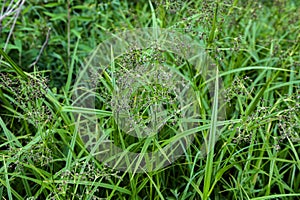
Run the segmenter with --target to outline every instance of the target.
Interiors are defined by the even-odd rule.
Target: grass
[[[299,2],[295,0],[255,1],[239,0],[143,1],[79,1],[65,0],[57,1],[0,1],[0,161],[0,199],[7,199],[214,199],[300,199],[300,137],[300,37]],[[110,48],[106,58],[112,62],[98,70],[83,72],[86,61],[93,65],[104,58],[92,52],[98,45],[122,31],[150,27],[160,28],[170,31],[174,30],[190,38],[210,56],[215,70],[212,75],[199,68],[187,59],[178,57],[174,52],[161,51],[156,45],[140,50],[130,46],[131,50],[116,57],[117,49]],[[160,69],[160,79],[154,79],[155,69],[140,67],[149,64],[164,64],[172,70],[166,73]],[[160,130],[158,134],[140,138],[145,126]],[[149,152],[156,152],[166,160],[155,165]],[[174,50],[180,50],[194,44],[187,43],[179,47],[180,41],[169,46]],[[192,89],[180,96],[176,88],[182,84],[183,89],[190,84]],[[80,104],[84,99],[95,100],[92,104]],[[151,32],[143,37],[155,36],[159,39],[158,32]],[[190,95],[185,105],[179,99]],[[136,121],[136,125],[128,126],[129,120]],[[89,80],[87,88],[80,80]],[[176,157],[176,151],[182,151],[181,157]],[[94,134],[95,130],[102,131],[98,136]],[[108,144],[117,147],[113,152]],[[184,52],[193,52],[191,47]],[[128,134],[134,130],[137,135]],[[189,148],[184,146],[191,141]],[[133,42],[139,40],[127,38]],[[138,152],[149,156],[143,157]],[[174,148],[166,148],[172,144]],[[124,97],[132,100],[127,102]]]

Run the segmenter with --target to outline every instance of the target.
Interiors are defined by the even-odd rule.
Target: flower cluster
[[[11,146],[7,146],[8,155],[10,155],[9,161],[10,159],[11,161],[9,168],[10,170],[19,173],[17,172],[22,172],[26,168],[25,165],[33,165],[36,167],[42,167],[49,166],[49,164],[53,162],[53,153],[51,149],[43,142],[41,141],[36,142],[38,143],[32,144],[25,142],[27,143],[24,147],[20,148],[13,147]],[[30,141],[34,140],[34,138],[29,136],[28,141]]]
[[[276,104],[274,104],[268,100],[261,98],[259,104],[256,108],[250,115],[245,117],[242,114],[240,117],[241,121],[241,125],[235,128],[236,135],[233,141],[240,144],[243,143],[249,144],[253,138],[257,139],[253,142],[258,142],[260,137],[258,133],[259,129],[265,130],[265,124],[271,124],[275,131],[271,132],[267,132],[263,135],[271,142],[276,150],[279,150],[285,142],[289,140],[292,142],[299,142],[299,137],[300,127],[299,122],[300,104],[299,102],[300,98],[300,94],[299,89],[295,89],[297,90],[290,96],[285,96],[278,99]],[[241,88],[238,85],[244,82],[244,79],[235,79],[238,81],[234,81],[235,85],[228,89],[227,99],[232,105],[232,97],[238,95],[244,96],[249,95],[253,96],[253,92],[247,93],[249,92],[245,88],[243,83]],[[253,137],[255,133],[256,137]]]
[[[134,50],[129,52],[118,59],[117,61],[120,65],[120,68],[115,72],[116,82],[116,86],[111,103],[113,109],[117,115],[121,113],[129,113],[125,120],[131,120],[128,131],[133,131],[135,128],[148,126],[152,123],[162,123],[160,126],[167,124],[173,126],[180,115],[180,103],[179,96],[182,88],[184,88],[187,84],[172,72],[165,61],[165,55],[162,51],[155,47],[152,47],[144,50]],[[166,115],[170,118],[166,122]],[[152,121],[155,115],[155,122]]]
[[[280,143],[287,139],[289,139],[293,142],[299,142],[300,125],[299,121],[300,105],[300,89],[296,89],[298,90],[292,95],[287,97],[283,100],[282,104],[288,102],[288,107],[284,109],[278,110],[278,122],[279,136],[279,141]]]
[[[16,109],[20,114],[18,117],[20,121],[21,119],[26,120],[30,123],[36,127],[44,123],[50,122],[52,119],[52,114],[49,108],[45,105],[44,101],[46,93],[48,88],[47,85],[48,79],[38,74],[33,77],[29,76],[27,81],[19,77],[15,77],[7,73],[0,73],[0,82],[1,88],[5,90],[11,96],[13,100],[11,102],[16,108]]]
[[[249,86],[252,81],[249,76],[246,76],[242,78],[236,76],[232,82],[231,86],[227,88],[224,92],[223,96],[225,97],[225,100],[229,106],[232,106],[233,99],[234,100],[237,96],[242,97],[246,97],[253,93],[254,89],[252,88],[249,92]]]
[[[103,199],[100,197],[102,195],[99,186],[94,185],[95,181],[96,182],[112,181],[113,178],[121,179],[123,178],[118,175],[120,171],[116,171],[105,166],[99,166],[93,161],[84,161],[86,160],[81,161],[77,160],[73,164],[70,169],[71,170],[66,170],[59,172],[61,174],[58,177],[60,181],[57,185],[56,189],[52,191],[48,197],[50,199],[56,199],[57,196],[64,198],[71,199],[85,199],[89,197],[92,199]],[[82,181],[92,183],[88,186],[82,187],[80,185],[76,187],[77,184]]]

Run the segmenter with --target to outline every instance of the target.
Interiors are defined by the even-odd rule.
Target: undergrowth
[[[238,0],[186,0],[126,1],[82,1],[62,0],[56,1],[0,1],[0,45],[1,49],[0,75],[0,199],[189,199],[300,199],[300,193],[300,114],[300,3],[295,0],[256,1]],[[218,76],[224,86],[224,91],[218,91],[223,98],[226,115],[212,152],[206,157],[201,156],[203,139],[218,125],[214,118],[218,111],[213,108],[216,98],[209,94],[205,85],[210,82],[202,77],[193,78],[185,62],[155,48],[146,50],[134,49],[116,59],[114,64],[120,78],[116,80],[122,92],[129,88],[132,81],[146,74],[141,67],[145,63],[165,63],[176,65],[180,76],[192,83],[198,94],[200,119],[192,130],[195,136],[192,144],[179,159],[167,166],[152,172],[138,173],[114,169],[98,159],[85,144],[76,127],[77,119],[74,114],[74,102],[79,99],[72,98],[76,78],[90,53],[99,44],[107,39],[110,33],[154,26],[177,31],[190,37],[202,46],[219,69]],[[101,95],[97,96],[97,116],[102,124],[102,128],[119,147],[134,152],[157,150],[172,143],[176,138],[175,124],[183,118],[174,111],[181,108],[176,99],[176,91],[168,73],[161,74],[162,83],[150,85],[132,93],[130,103],[125,107],[119,104],[121,110],[129,110],[139,127],[149,126],[153,112],[147,105],[155,105],[159,100],[173,118],[161,123],[165,126],[159,129],[159,137],[140,139],[127,134],[131,129],[122,132],[116,123],[113,96],[115,87],[109,68],[94,74],[94,78]],[[130,73],[136,73],[133,78]]]

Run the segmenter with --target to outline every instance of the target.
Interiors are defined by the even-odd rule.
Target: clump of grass
[[[299,59],[300,45],[299,2],[291,0],[285,1],[225,1],[211,0],[171,1],[152,1],[151,7],[149,1],[122,1],[116,0],[97,3],[89,1],[64,1],[55,2],[39,1],[26,1],[25,6],[21,8],[22,1],[1,1],[0,32],[1,47],[8,53],[9,57],[4,56],[1,49],[0,89],[0,196],[6,199],[187,199],[291,199],[299,198],[300,191],[299,126],[300,122],[299,93],[300,76],[299,71],[300,64]],[[98,44],[106,39],[105,31],[116,32],[120,30],[148,27],[154,24],[161,28],[175,29],[189,35],[201,44],[211,56],[220,70],[219,74],[226,88],[225,95],[227,115],[217,142],[209,158],[201,157],[201,145],[210,128],[216,126],[211,119],[211,107],[212,99],[199,87],[207,82],[200,78],[195,86],[203,96],[199,95],[199,106],[200,114],[203,118],[199,120],[196,135],[191,147],[184,152],[184,156],[166,168],[142,174],[131,173],[130,171],[118,172],[97,161],[82,141],[74,125],[75,121],[70,111],[73,80],[88,53]],[[109,69],[94,74],[93,80],[98,91],[103,91],[97,97],[96,106],[102,127],[114,142],[125,149],[134,144],[138,148],[129,150],[140,152],[146,142],[119,132],[112,115],[114,105],[112,99],[114,88]],[[152,62],[183,65],[180,59],[173,59],[171,55],[150,49],[125,54],[115,61],[115,68],[118,72],[116,81],[128,89],[130,82],[123,80],[135,78],[132,74],[144,75],[141,65]],[[170,113],[175,111],[171,102],[174,97],[171,81],[163,87],[150,87],[136,91],[131,97],[130,107],[137,120],[152,117],[144,112],[147,104],[156,103],[155,97],[165,103]],[[44,43],[48,28],[52,28],[48,42],[35,68],[26,67],[35,61]],[[160,134],[167,137],[161,138],[164,145],[168,145],[169,129],[162,129]],[[190,73],[184,67],[179,73],[187,80],[191,80]],[[177,116],[167,125],[172,128],[181,116]],[[9,15],[4,16],[11,4],[16,5]],[[19,67],[10,61],[15,60]],[[125,65],[128,70],[122,69]]]

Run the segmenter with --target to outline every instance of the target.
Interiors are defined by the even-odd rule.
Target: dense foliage
[[[14,0],[10,1],[0,0],[0,44],[1,50],[0,67],[0,199],[262,199],[300,199],[300,193],[300,53],[300,2],[296,0],[253,0],[164,0],[148,1],[144,0],[80,1],[64,0],[54,1]],[[112,169],[92,156],[77,133],[72,107],[75,80],[87,58],[96,46],[107,39],[111,33],[153,26],[177,31],[189,36],[202,45],[216,64],[225,89],[222,93],[226,107],[226,118],[213,152],[206,157],[200,156],[203,139],[215,125],[212,116],[216,111],[209,106],[214,102],[203,86],[208,81],[200,78],[193,83],[201,94],[199,102],[199,111],[204,119],[196,130],[193,143],[180,159],[168,166],[157,171],[144,173],[125,172]],[[139,152],[148,140],[139,140],[120,131],[111,115],[110,100],[111,90],[104,84],[98,87],[103,96],[96,106],[99,111],[101,120],[105,121],[104,128],[110,131],[112,140],[121,147]],[[116,59],[116,64],[128,66],[138,62],[147,54],[146,61],[178,63],[182,62],[154,49],[150,49],[143,52],[135,51]],[[148,152],[153,148],[157,149],[176,138],[168,128],[160,129],[160,142],[149,145]],[[170,103],[174,96],[162,88],[156,88],[157,93],[150,92],[142,94]],[[149,102],[136,101],[137,110],[144,109]],[[182,77],[190,78],[186,68],[181,68]],[[172,113],[175,104],[170,104],[167,108]],[[171,128],[176,122],[176,118],[167,125]],[[95,80],[101,79],[103,74],[96,74]],[[134,114],[139,117],[139,111],[135,110]],[[112,79],[106,76],[107,83]],[[119,73],[128,73],[120,69]]]

